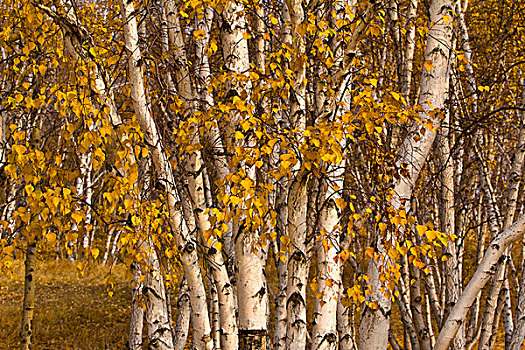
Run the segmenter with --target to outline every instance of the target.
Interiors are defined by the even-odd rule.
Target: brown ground
[[[79,276],[76,264],[68,262],[39,262],[37,269],[37,290],[32,350],[69,350],[126,349],[131,296],[130,289],[131,276],[124,265],[118,265],[109,273],[109,269],[97,266],[88,266],[83,277]],[[16,261],[14,267],[14,279],[0,274],[0,350],[10,350],[19,348],[19,333],[21,318],[21,308],[23,292],[23,262]],[[399,341],[402,342],[402,328],[396,309],[393,313],[392,325]],[[272,289],[276,291],[276,271],[270,263],[267,273]],[[108,276],[113,285],[113,295],[109,296],[107,284],[103,280]],[[503,349],[503,334],[499,334],[496,349]],[[172,293],[173,314],[175,315],[176,295]],[[313,305],[313,293],[309,292],[308,304]],[[309,320],[312,316],[312,310],[308,310]]]
[[[85,277],[79,277],[74,263],[64,262],[38,263],[37,280],[33,344],[31,348],[35,350],[51,350],[104,349],[106,342],[109,349],[126,349],[131,296],[125,270],[117,266],[111,275],[114,286],[114,294],[110,297],[104,283],[108,270],[100,267],[86,269]],[[14,280],[5,276],[0,276],[0,350],[11,350],[19,347],[19,332],[21,320],[21,303],[23,295],[23,263],[17,261],[15,265],[15,273]]]

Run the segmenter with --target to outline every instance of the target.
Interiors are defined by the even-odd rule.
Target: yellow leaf
[[[426,266],[421,260],[417,259],[416,258],[413,262],[413,265],[420,269],[424,268]]]
[[[421,236],[428,230],[427,226],[423,225],[418,225],[417,224],[416,229],[420,236]]]
[[[42,76],[44,76],[47,69],[47,67],[43,65],[40,65],[38,68],[39,71]]]
[[[60,203],[60,199],[57,197],[52,197],[51,202],[52,202],[54,206],[58,208],[58,206]]]
[[[252,184],[252,181],[248,178],[245,179],[241,181],[241,185],[247,190],[251,188]]]
[[[346,207],[346,203],[344,199],[339,197],[340,198],[336,198],[335,201],[336,205],[341,209],[344,209]]]
[[[350,256],[350,252],[346,249],[345,249],[340,253],[340,257],[343,261],[343,262],[347,260]]]
[[[401,95],[396,92],[392,91],[391,93],[394,98],[395,99],[399,101],[400,97],[400,96]]]
[[[205,35],[205,31],[201,29],[202,30],[197,30],[193,32],[194,37],[198,39],[204,36]]]
[[[426,60],[424,64],[425,69],[428,71],[432,71],[434,69],[432,61],[428,60]]]
[[[45,236],[48,241],[52,243],[54,243],[56,240],[56,234],[51,232],[52,233],[47,233]]]
[[[443,17],[443,21],[445,22],[445,24],[449,25],[448,24],[452,19],[450,16],[446,15]]]
[[[97,248],[93,248],[91,251],[91,255],[95,258],[93,259],[97,259],[98,255],[99,257],[100,250]]]
[[[429,241],[434,241],[437,236],[437,231],[434,231],[430,230],[426,232],[426,236]]]
[[[31,185],[26,185],[25,188],[26,191],[29,196],[34,190],[34,187]]]
[[[80,222],[83,218],[83,216],[78,212],[74,212],[71,214],[71,218],[77,222],[77,223],[81,223]]]
[[[216,242],[213,244],[213,248],[217,250],[217,251],[221,251],[222,249],[222,243],[220,242]]]
[[[236,196],[232,196],[231,195],[230,200],[234,205],[238,205],[242,200],[242,199]]]
[[[211,41],[210,41],[209,45],[210,49],[212,52],[213,53],[217,51],[218,47],[215,41],[213,40]]]

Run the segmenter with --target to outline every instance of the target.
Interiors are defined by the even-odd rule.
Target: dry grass
[[[113,296],[109,296],[104,280],[109,271],[101,267],[87,267],[84,276],[79,278],[75,264],[67,262],[47,262],[38,264],[36,297],[33,344],[32,349],[50,350],[104,349],[106,342],[109,349],[126,349],[131,296],[129,288],[129,277],[124,267],[117,266],[112,272],[110,279],[114,284]],[[23,262],[17,261],[14,269],[15,275],[13,279],[4,276],[0,277],[0,350],[19,348],[19,333],[21,318],[21,304],[23,293]]]

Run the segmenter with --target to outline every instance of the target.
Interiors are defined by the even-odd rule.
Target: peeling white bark
[[[420,115],[422,119],[431,121],[434,129],[438,129],[442,121],[438,113],[431,113],[436,109],[442,109],[447,95],[449,76],[449,62],[452,39],[452,19],[446,24],[444,17],[453,18],[452,12],[454,8],[451,0],[433,0],[430,6],[430,19],[433,24],[430,28],[428,36],[424,59],[433,63],[430,71],[424,68],[421,80],[421,90],[419,102],[423,109]],[[403,207],[408,210],[410,206],[410,198],[417,179],[433,144],[436,134],[435,130],[426,130],[425,134],[420,133],[421,125],[415,125],[401,145],[396,163],[399,167],[405,163],[408,175],[397,178],[394,182],[394,195],[391,202],[393,208],[397,210]],[[390,302],[379,292],[380,282],[378,278],[377,263],[372,261],[369,265],[368,272],[371,277],[371,285],[376,293],[380,294],[377,298],[379,308],[375,311],[365,306],[360,327],[360,334],[359,349],[366,350],[383,349],[387,347],[390,311],[391,309]]]
[[[142,291],[143,285],[141,279],[142,274],[140,267],[136,262],[131,265],[131,270],[134,276],[132,283],[132,297],[131,306],[130,327],[128,345],[130,350],[142,350],[142,336],[143,330],[144,310],[143,306],[144,302],[142,299]]]
[[[478,293],[492,276],[496,270],[500,259],[507,248],[513,243],[522,238],[525,231],[525,216],[522,216],[510,227],[502,232],[493,239],[486,251],[484,257],[455,305],[451,311],[441,330],[433,350],[444,350],[448,349],[456,333],[465,320],[468,312]]]
[[[191,318],[191,310],[189,290],[188,285],[185,278],[182,283],[180,288],[179,293],[177,304],[177,309],[176,326],[174,332],[174,350],[184,350],[185,348],[189,333],[190,322]]]
[[[323,210],[319,229],[325,231],[326,235],[317,242],[317,258],[320,276],[318,281],[319,287],[318,292],[321,296],[315,300],[312,340],[312,349],[337,350],[338,346],[337,315],[339,288],[341,282],[341,265],[338,255],[339,238],[340,234],[337,226],[339,222],[339,214],[334,201],[330,198],[325,210]]]
[[[145,248],[147,256],[147,270],[145,276],[145,280],[142,292],[145,300],[146,309],[145,312],[145,321],[147,325],[147,329],[149,344],[149,349],[154,350],[164,350],[173,349],[173,335],[171,329],[170,320],[166,302],[166,291],[163,277],[157,253],[151,241],[148,241],[144,248]]]
[[[190,296],[192,308],[194,339],[196,349],[212,350],[214,346],[211,336],[211,329],[207,307],[204,286],[199,265],[195,242],[187,235],[183,226],[182,216],[178,206],[179,199],[175,187],[175,181],[169,160],[162,146],[162,142],[153,119],[150,114],[146,99],[142,71],[140,66],[141,55],[138,43],[137,23],[134,10],[133,1],[119,0],[123,20],[125,41],[128,52],[128,74],[131,84],[131,92],[134,109],[145,139],[150,146],[154,166],[159,176],[159,180],[165,187],[166,191],[165,195],[171,223],[180,252],[184,271],[190,287]]]
[[[306,232],[307,190],[307,180],[301,179],[296,181],[291,185],[288,201],[288,233],[292,246],[288,261],[287,282],[287,320],[286,349],[293,350],[304,350],[306,347],[307,336],[306,321],[306,291],[308,272],[308,265],[306,239]]]

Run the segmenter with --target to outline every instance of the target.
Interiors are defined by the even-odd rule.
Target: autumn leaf
[[[430,60],[426,60],[424,63],[424,66],[426,70],[430,72],[431,71],[434,69],[433,64],[434,63]]]

